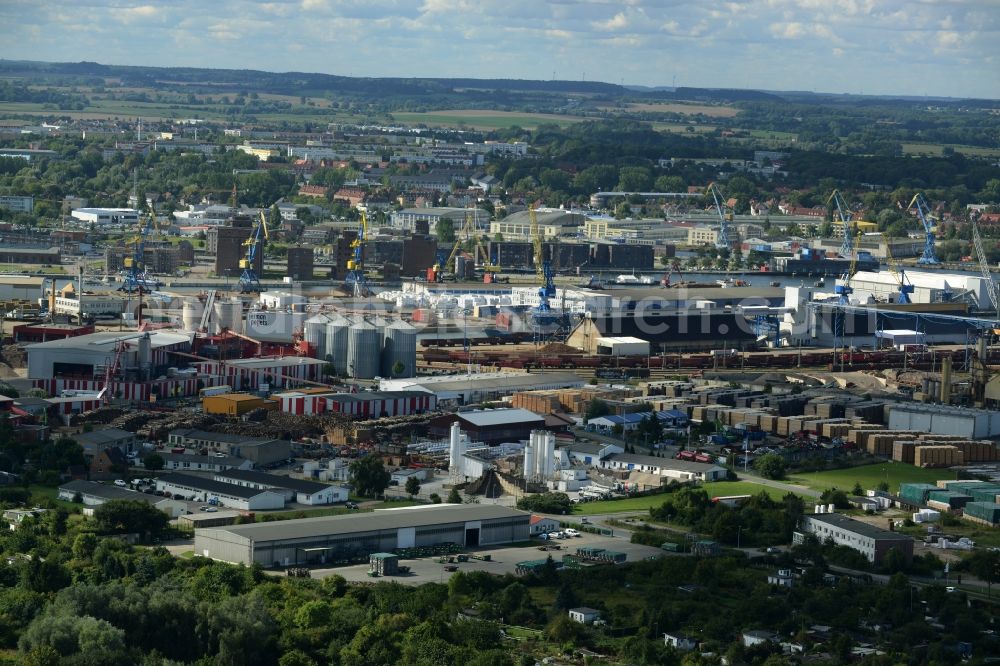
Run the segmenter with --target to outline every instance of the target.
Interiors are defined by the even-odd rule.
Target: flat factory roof
[[[855,520],[840,514],[832,513],[834,514],[808,514],[804,517],[859,534],[863,536],[876,539],[905,540],[911,540],[908,536],[880,528],[861,521]]]
[[[170,473],[157,478],[157,486],[161,483],[202,491],[211,492],[243,499],[250,499],[263,493],[272,491],[245,487],[187,474],[177,473]]]
[[[540,422],[545,421],[543,417],[528,410],[519,408],[504,409],[476,410],[456,413],[456,415],[463,420],[480,427],[526,422]]]
[[[215,477],[251,482],[276,488],[291,490],[308,494],[313,494],[333,487],[328,484],[302,479],[297,479],[285,476],[281,476],[253,470],[231,469],[216,473]]]
[[[471,521],[522,517],[527,521],[530,514],[505,507],[490,505],[456,505],[442,504],[401,509],[379,510],[369,513],[329,516],[251,524],[219,528],[218,531],[230,533],[234,536],[250,539],[255,543],[306,538],[331,534],[360,533],[402,528],[466,522]]]

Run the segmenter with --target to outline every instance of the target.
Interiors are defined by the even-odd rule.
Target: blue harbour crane
[[[852,231],[852,215],[848,212],[849,208],[838,190],[834,190],[829,199],[828,204],[832,201],[835,205],[837,213],[838,220],[842,228],[843,239],[841,247],[839,251],[840,256],[845,258],[854,256],[854,247]]]
[[[926,265],[938,265],[940,262],[936,256],[935,243],[936,238],[935,233],[935,219],[932,215],[929,206],[921,193],[917,193],[911,201],[907,209],[916,208],[917,215],[923,226],[925,234],[925,243],[923,251],[916,263]]]
[[[241,269],[240,281],[239,279],[241,293],[259,293],[265,290],[260,286],[260,280],[255,267],[258,255],[263,252],[263,246],[269,237],[265,212],[261,212],[259,221],[250,236],[244,244],[247,248],[246,257],[238,262]]]
[[[129,240],[126,244],[132,247],[132,254],[123,258],[124,270],[123,283],[119,290],[129,293],[133,293],[141,289],[152,290],[160,286],[159,282],[149,277],[145,270],[145,244],[153,229],[156,225],[154,213],[147,214],[145,225],[139,230],[139,235]]]
[[[360,222],[357,236],[351,243],[352,256],[347,263],[347,271],[345,279],[345,286],[352,292],[354,296],[359,298],[368,296],[370,292],[366,281],[364,263],[364,247],[368,234],[367,213],[362,210],[360,214]]]
[[[706,194],[711,193],[720,222],[718,237],[715,244],[717,248],[731,248],[730,225],[733,219],[732,213],[729,211],[726,199],[716,184],[713,182],[708,185],[706,190]]]

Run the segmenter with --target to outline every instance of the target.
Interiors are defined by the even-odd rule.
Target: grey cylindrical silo
[[[316,358],[324,358],[326,347],[326,329],[330,319],[325,315],[321,314],[317,314],[305,321],[304,326],[304,334],[305,340],[314,351],[313,353]]]
[[[385,327],[383,337],[382,368],[382,376],[389,377],[415,377],[416,351],[416,329],[406,321],[396,320]],[[402,370],[394,371],[396,367],[402,367]]]
[[[378,328],[365,320],[361,320],[348,329],[347,370],[348,376],[358,379],[370,379],[378,376],[381,359],[381,337]]]
[[[333,364],[336,373],[341,376],[346,375],[347,365],[348,333],[349,328],[355,322],[336,313],[327,325],[325,359]]]

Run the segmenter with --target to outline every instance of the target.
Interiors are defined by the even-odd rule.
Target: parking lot
[[[470,559],[466,562],[450,563],[459,571],[482,571],[497,575],[514,574],[517,563],[529,560],[544,559],[550,555],[558,562],[564,554],[575,554],[578,547],[591,547],[627,553],[627,563],[660,556],[664,553],[658,548],[630,543],[627,535],[610,537],[584,533],[581,537],[550,541],[532,539],[532,544],[518,547],[477,548],[465,551],[470,554],[490,555],[491,561]],[[312,577],[320,579],[335,574],[342,576],[350,582],[366,582],[391,581],[407,585],[418,585],[430,582],[446,582],[454,572],[445,571],[445,564],[439,563],[436,557],[400,560],[401,566],[410,566],[410,574],[380,578],[368,577],[369,565],[364,564],[332,568],[318,568],[310,570]],[[539,545],[561,545],[560,550],[538,551]],[[283,571],[275,574],[284,575]]]

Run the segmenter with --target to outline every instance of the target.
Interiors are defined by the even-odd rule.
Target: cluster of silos
[[[541,481],[551,476],[555,470],[555,437],[553,432],[538,430],[533,430],[530,434],[530,439],[524,451],[524,476],[529,481]]]
[[[321,359],[325,356],[326,350],[326,339],[327,327],[330,321],[329,317],[323,314],[318,314],[305,320],[304,326],[304,337],[305,341],[309,346],[314,356]]]
[[[379,375],[381,363],[382,341],[382,332],[379,327],[362,317],[347,329],[347,349],[346,364],[347,375],[356,379],[371,379]]]
[[[416,373],[416,329],[408,323],[402,320],[395,320],[388,323],[383,329],[382,376],[387,377],[413,377]]]
[[[330,362],[338,375],[361,379],[370,379],[377,376],[392,377],[413,377],[416,371],[416,330],[404,321],[387,319],[380,316],[349,318],[339,314],[319,315],[306,322],[306,342],[316,341],[316,356]],[[310,334],[310,322],[315,326]],[[322,325],[323,332],[318,331]]]
[[[244,333],[243,320],[243,303],[238,297],[234,297],[229,300],[216,301],[213,306],[211,315],[208,321],[207,333],[212,335],[228,330],[240,333]],[[200,329],[205,309],[205,305],[200,299],[192,298],[183,300],[181,319],[184,330],[195,331]]]
[[[355,322],[339,314],[332,314],[327,325],[325,336],[325,350],[323,357],[334,366],[335,373],[339,376],[347,376],[348,330]]]

